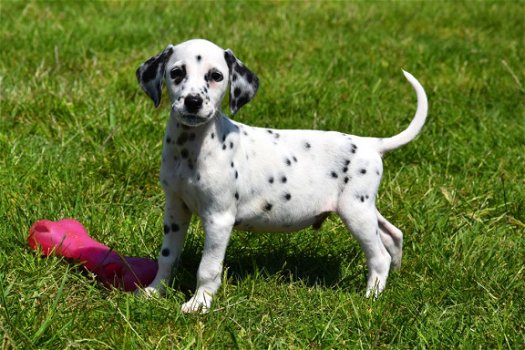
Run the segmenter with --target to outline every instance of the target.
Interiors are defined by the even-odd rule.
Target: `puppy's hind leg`
[[[393,268],[400,268],[401,264],[402,255],[403,239],[403,235],[402,231],[392,224],[381,215],[379,211],[376,210],[381,239],[385,247],[390,255],[392,259],[391,266]]]
[[[372,294],[377,297],[378,295],[385,287],[390,267],[391,257],[385,248],[379,235],[378,219],[376,213],[375,205],[372,198],[365,200],[365,197],[349,194],[340,200],[338,213],[344,223],[358,241],[364,252],[367,259],[368,273],[368,277],[366,295],[368,297]]]

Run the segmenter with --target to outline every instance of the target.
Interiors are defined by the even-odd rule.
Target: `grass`
[[[0,157],[0,339],[3,349],[121,349],[266,348],[270,349],[381,348],[480,348],[517,349],[524,345],[525,137],[524,2],[389,2],[385,3],[309,2],[148,2],[1,2],[0,84],[1,88]],[[91,276],[60,258],[41,258],[29,250],[25,241],[30,224],[39,219],[73,217],[83,222],[96,239],[127,255],[155,257],[161,244],[163,195],[158,182],[162,134],[167,116],[166,97],[157,111],[135,83],[135,67],[167,46],[193,37],[204,37],[230,48],[261,78],[259,95],[236,116],[239,121],[258,126],[335,130],[360,135],[390,136],[406,128],[415,108],[415,95],[401,73],[401,67],[413,73],[426,87],[431,107],[428,122],[417,141],[385,157],[385,172],[378,201],[381,212],[405,232],[403,269],[391,274],[384,295],[375,302],[364,298],[366,268],[362,252],[337,218],[330,219],[319,232],[308,230],[289,235],[234,233],[227,253],[224,284],[209,315],[182,315],[179,308],[192,292],[204,236],[197,219],[190,229],[179,271],[166,297],[150,300],[102,288]]]

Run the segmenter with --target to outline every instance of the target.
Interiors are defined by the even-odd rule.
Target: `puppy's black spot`
[[[227,147],[226,144],[223,144],[222,149],[225,150],[226,150]]]
[[[231,150],[234,146],[234,143],[232,142],[230,142],[230,148]]]
[[[238,87],[237,86],[234,90],[234,97],[237,98],[239,97],[241,93],[241,89]]]
[[[213,133],[211,133],[211,138],[214,139],[215,138],[215,134]]]
[[[290,166],[291,164],[291,163],[290,159],[286,159],[285,161],[286,165]]]
[[[265,207],[264,208],[265,211],[270,211],[272,209],[273,205],[270,203],[266,203]]]
[[[271,176],[268,180],[270,184],[273,184],[274,182],[274,178],[272,177]]]
[[[238,177],[238,173],[239,172],[235,171],[235,179],[239,178]]]
[[[334,172],[332,170],[331,175],[331,177],[334,178],[338,178],[338,175]]]
[[[360,169],[360,173],[362,174],[366,174],[366,169]]]
[[[184,133],[181,133],[177,140],[177,145],[179,145],[179,146],[184,144],[188,139],[188,137],[187,133],[183,132]]]
[[[239,195],[237,191],[235,194],[236,201],[237,200],[239,200]]]
[[[308,151],[311,147],[311,144],[308,142],[305,143],[305,147]]]
[[[344,181],[345,184],[348,183],[349,179],[350,178],[346,177],[345,176]]]
[[[350,164],[350,160],[345,160],[345,166],[348,166]]]
[[[147,82],[154,79],[156,75],[158,67],[158,64],[152,64],[155,60],[161,58],[161,55],[148,59],[141,67],[142,68],[143,67],[147,68],[142,71],[141,81],[142,80],[146,82]],[[140,77],[140,70],[138,70],[137,73],[137,77],[141,78]]]
[[[297,158],[294,156],[292,158],[294,162],[298,162]]]
[[[269,129],[267,129],[267,131],[269,134],[273,134],[273,131]]]
[[[200,55],[197,55],[196,58],[197,62],[200,62],[202,58]]]
[[[345,166],[345,168],[344,166],[342,170],[345,174],[348,170],[348,167]]]
[[[172,222],[171,229],[174,233],[175,232],[179,231],[179,226],[177,224],[173,223]]]
[[[223,135],[222,140],[222,142],[225,142],[227,135],[225,135],[227,134]]]
[[[234,162],[231,162],[230,166],[233,168],[234,166]]]
[[[170,255],[170,253],[169,249],[166,248],[162,250],[161,254],[165,257],[166,257]]]
[[[164,225],[164,234],[166,234],[170,232],[169,226],[168,225]]]
[[[282,184],[283,183],[286,183],[287,181],[287,179],[284,175],[281,179]]]
[[[284,197],[286,200],[290,200],[291,198],[291,194],[289,193],[285,193]]]
[[[364,196],[361,196],[360,198],[361,202],[364,202],[365,200]]]

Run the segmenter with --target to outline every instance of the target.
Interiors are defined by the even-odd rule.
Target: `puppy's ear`
[[[136,74],[139,84],[146,93],[153,101],[157,108],[160,103],[161,97],[162,83],[164,79],[165,67],[174,49],[173,45],[168,45],[162,52],[146,61],[136,70]]]
[[[231,113],[234,114],[244,105],[254,98],[259,86],[259,81],[256,75],[252,72],[239,60],[235,56],[231,50],[227,49],[224,54],[229,69],[230,89],[230,102],[229,102]]]

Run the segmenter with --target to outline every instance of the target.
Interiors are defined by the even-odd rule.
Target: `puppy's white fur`
[[[171,103],[171,114],[167,125],[162,155],[161,180],[166,196],[164,227],[164,239],[159,257],[159,272],[145,292],[158,292],[170,275],[173,264],[178,260],[192,214],[196,214],[201,218],[206,236],[202,259],[198,270],[196,294],[181,307],[184,312],[206,312],[210,307],[213,296],[220,287],[223,261],[232,228],[250,231],[295,231],[312,225],[318,228],[329,212],[337,213],[360,244],[366,254],[368,269],[367,296],[379,294],[385,286],[390,267],[399,267],[401,262],[403,236],[401,231],[389,222],[376,210],[375,201],[383,169],[381,157],[385,153],[409,142],[421,131],[427,115],[427,99],[423,88],[413,76],[406,72],[405,76],[415,89],[418,101],[415,117],[405,131],[391,138],[359,137],[340,133],[309,130],[284,130],[257,128],[233,121],[224,115],[219,108],[230,85],[230,108],[233,113],[254,97],[258,87],[258,78],[237,59],[230,50],[225,50],[208,41],[198,39],[188,41],[175,46],[170,45],[161,53],[145,62],[137,71],[138,81],[157,106],[160,101],[162,82],[166,81]]]

